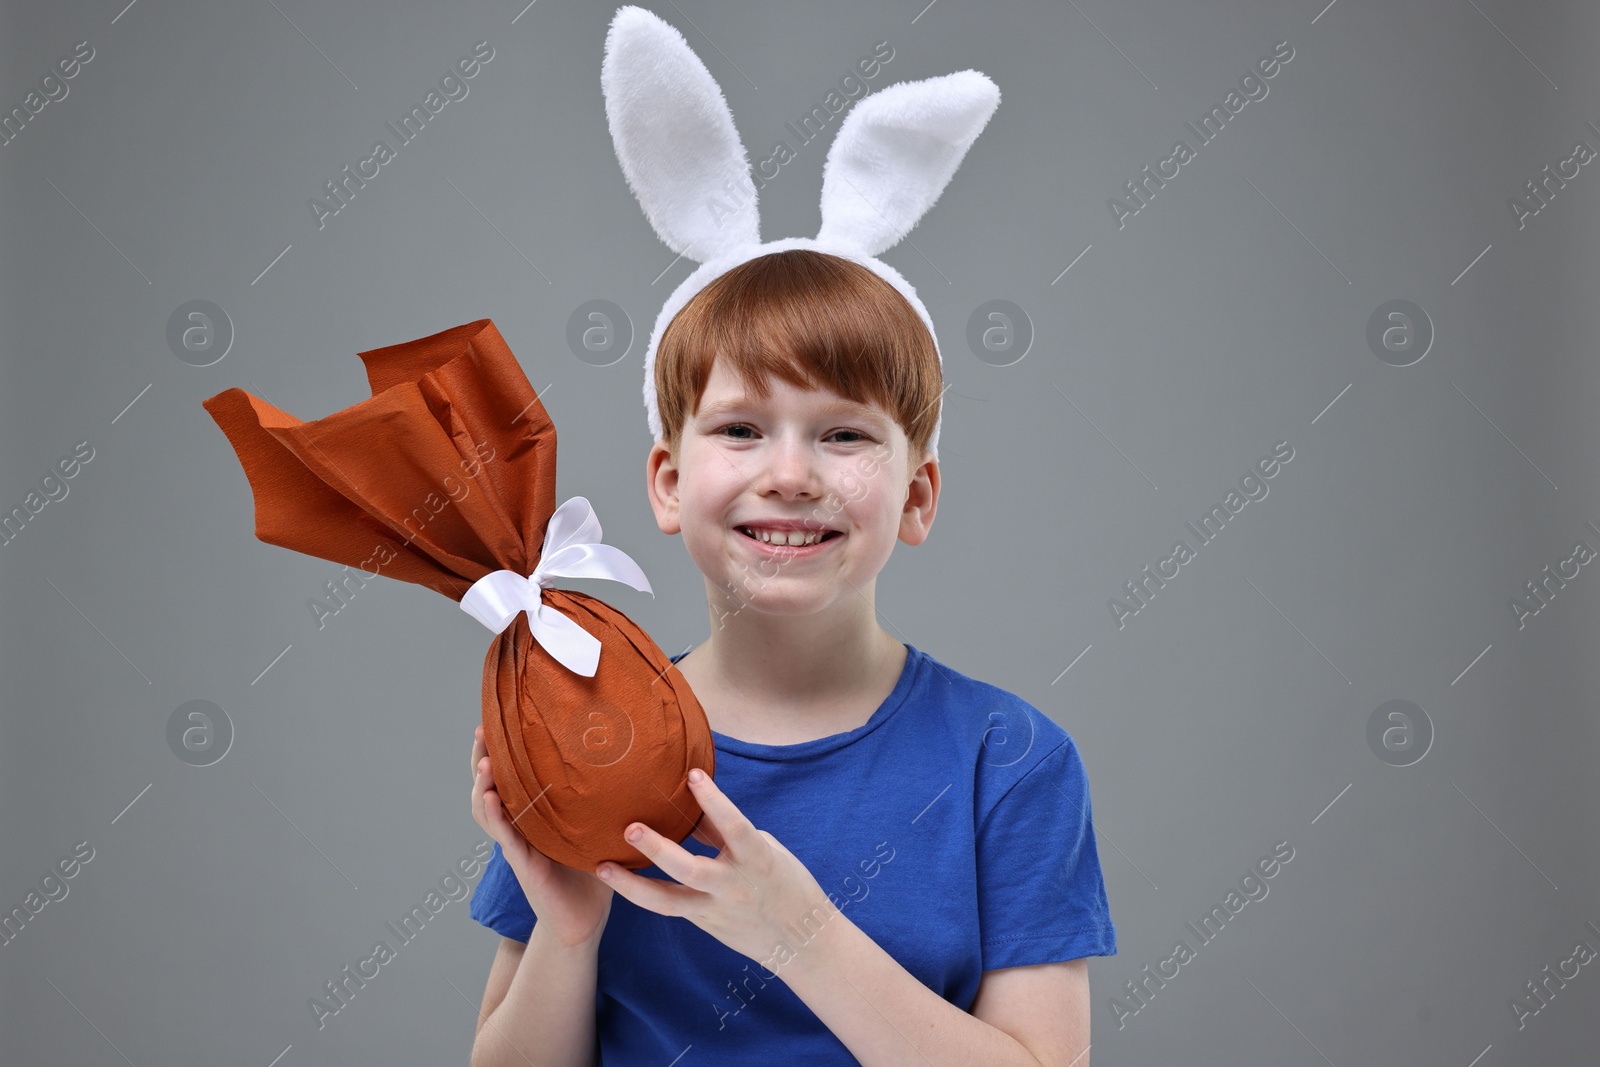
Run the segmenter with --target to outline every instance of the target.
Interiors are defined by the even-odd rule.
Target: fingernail
[[[642,836],[642,829],[638,827],[631,827],[626,834],[626,839],[632,842],[638,841]]]
[[[602,865],[597,872],[601,878],[609,880],[612,876],[612,871],[609,865]]]
[[[694,784],[698,784],[703,781],[705,776],[700,769],[696,768],[690,771],[688,777],[690,782]]]

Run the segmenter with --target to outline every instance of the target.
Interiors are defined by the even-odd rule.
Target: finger
[[[718,849],[729,851],[736,857],[764,840],[751,822],[716,785],[711,776],[697,768],[691,770],[689,785],[704,814],[701,826],[718,835],[722,843]],[[699,782],[695,781],[696,770],[700,776]]]
[[[625,841],[671,878],[694,890],[705,889],[706,864],[716,862],[709,858],[693,854],[644,824],[635,822],[625,828],[624,837]]]
[[[598,866],[596,874],[617,893],[640,907],[661,915],[683,916],[688,914],[706,894],[682,885],[677,885],[665,879],[650,878],[631,871],[619,864],[607,861]]]
[[[491,790],[485,793],[485,807],[493,827],[493,835],[501,846],[502,853],[514,870],[521,866],[529,857],[529,850],[524,838],[511,821],[497,792]]]
[[[702,843],[719,851],[726,850],[726,844],[721,834],[702,810],[702,814],[691,831],[691,836]]]
[[[491,787],[485,787],[481,779],[475,784],[474,809],[475,817],[482,827],[498,842],[504,837],[503,810],[498,803],[498,793]]]
[[[493,783],[486,781],[481,769],[475,768],[473,774],[473,781],[471,791],[472,804],[475,816],[481,818],[485,795],[487,791],[493,788]]]

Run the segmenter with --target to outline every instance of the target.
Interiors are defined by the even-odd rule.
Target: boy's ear
[[[678,469],[677,464],[665,442],[658,438],[647,457],[647,493],[659,528],[664,534],[672,535],[681,532],[678,508]]]
[[[907,495],[900,520],[899,539],[910,545],[919,545],[927,539],[934,520],[940,488],[940,473],[938,460],[925,451],[922,463],[911,475],[907,489]]]

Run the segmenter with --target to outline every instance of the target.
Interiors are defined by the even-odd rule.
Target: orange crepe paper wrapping
[[[556,430],[520,366],[490,319],[485,318],[409,342],[361,352],[373,397],[307,423],[236,387],[202,402],[234,447],[255,496],[255,535],[264,542],[430,588],[460,602],[478,580],[501,569],[526,577],[535,571],[556,506]],[[533,847],[568,867],[592,871],[606,859],[636,870],[651,863],[621,836],[628,823],[640,821],[676,843],[688,837],[703,814],[688,786],[687,771],[698,766],[714,776],[714,746],[706,716],[683,675],[651,638],[623,613],[584,593],[545,587],[538,614],[548,620],[552,608],[601,643],[592,678],[564,665],[534,637],[526,610],[519,610],[487,650],[482,681],[482,719],[493,779],[506,813]]]

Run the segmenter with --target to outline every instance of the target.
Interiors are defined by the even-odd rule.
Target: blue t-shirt
[[[865,724],[847,732],[792,745],[759,745],[714,732],[716,784],[758,828],[770,832],[802,861],[841,912],[918,979],[965,1012],[971,1010],[983,971],[1116,954],[1116,940],[1098,858],[1087,775],[1075,743],[1061,727],[1018,696],[955,671],[908,644],[905,665],[893,691]],[[595,1008],[601,1063],[608,1065],[745,1065],[774,1058],[810,1065],[857,1063],[848,1050],[782,980],[782,953],[756,961],[727,947],[686,919],[643,910],[617,893],[600,943]],[[468,906],[472,918],[510,939],[527,942],[536,918],[498,843]],[[691,854],[715,856],[716,850],[690,835],[680,843]],[[796,929],[785,939],[789,952],[801,951],[806,932]],[[668,877],[653,864],[634,872],[644,877]]]

